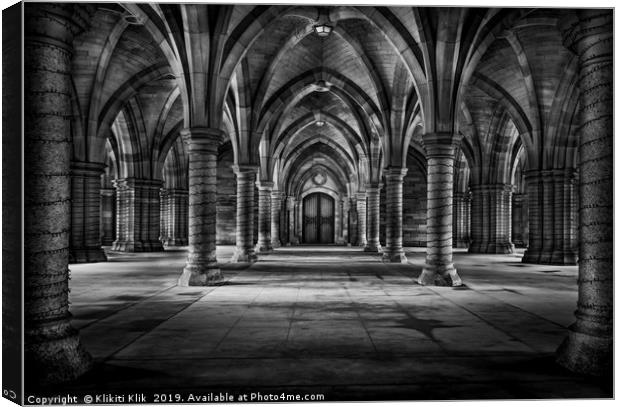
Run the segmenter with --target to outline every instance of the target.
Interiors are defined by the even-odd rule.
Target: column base
[[[102,238],[101,243],[102,246],[112,246],[114,242],[114,239],[110,238]]]
[[[510,242],[505,242],[501,243],[491,243],[487,245],[487,248],[485,253],[490,254],[510,254],[514,253],[514,245]]]
[[[534,251],[527,249],[522,259],[522,263],[549,265],[576,265],[578,261],[578,253],[571,251]]]
[[[468,253],[472,253],[477,254],[475,253],[481,254],[485,253],[484,251],[489,243],[473,240],[469,245]]]
[[[115,251],[132,252],[156,252],[165,251],[161,241],[145,242],[133,242],[119,241],[115,241],[112,246],[111,250]]]
[[[567,337],[557,350],[556,355],[556,359],[557,363],[571,371],[582,374],[594,376],[611,376],[613,373],[613,337],[599,337],[577,332],[571,329]]]
[[[367,243],[364,248],[364,252],[372,252],[381,253],[382,251],[381,245],[377,243],[378,244],[372,243]]]
[[[252,249],[235,248],[235,251],[231,259],[231,263],[254,263],[259,259]]]
[[[392,252],[384,251],[383,254],[382,258],[382,262],[387,263],[407,263],[407,259],[403,251],[401,250],[402,251]]]
[[[267,246],[261,246],[257,245],[255,248],[255,252],[261,254],[266,254],[271,253],[273,252],[273,248],[271,245]]]
[[[540,264],[539,261],[541,256],[540,255],[540,251],[536,250],[533,250],[529,248],[524,252],[524,255],[521,262],[524,263]]]
[[[169,238],[163,241],[163,243],[164,247],[171,247],[186,246],[188,245],[188,241],[187,239],[179,238]]]
[[[106,262],[107,258],[102,248],[100,247],[92,247],[88,248],[74,248],[70,249],[69,259],[69,263],[85,263]]]
[[[93,367],[93,360],[89,353],[85,350],[80,341],[77,330],[73,329],[68,320],[44,325],[26,330],[25,337],[24,357],[25,365],[25,374],[29,383],[33,383],[40,386],[46,386],[75,380]]]
[[[178,286],[188,287],[189,286],[206,286],[219,284],[223,278],[221,271],[216,263],[210,263],[208,264],[187,264],[178,280]]]
[[[282,246],[281,242],[278,240],[276,240],[271,242],[271,247],[275,249],[276,248],[278,248]]]
[[[452,286],[454,287],[463,285],[462,281],[452,263],[451,265],[439,267],[426,265],[417,280],[418,284],[423,285],[448,286]]]
[[[469,246],[469,242],[466,240],[454,240],[453,244],[453,248],[468,248]]]
[[[568,251],[558,250],[552,252],[551,259],[551,264],[558,265],[577,265],[578,261],[578,254],[574,251]]]

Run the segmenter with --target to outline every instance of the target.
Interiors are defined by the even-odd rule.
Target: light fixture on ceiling
[[[316,25],[314,25],[314,30],[318,36],[322,38],[326,38],[333,30],[333,26],[331,23],[329,16],[329,10],[325,7],[318,7],[318,14],[316,22]]]
[[[321,127],[325,125],[325,122],[321,120],[318,120],[314,123],[319,127]]]
[[[314,29],[316,33],[319,37],[324,37],[322,38],[329,36],[333,28],[333,27],[327,24],[319,24],[314,26]]]

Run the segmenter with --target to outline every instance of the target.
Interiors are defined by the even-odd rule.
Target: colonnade
[[[30,372],[40,384],[67,381],[81,375],[91,367],[92,360],[80,343],[78,332],[71,326],[68,300],[70,256],[98,256],[99,250],[91,251],[98,220],[96,176],[102,170],[99,164],[71,163],[70,115],[72,37],[85,26],[88,19],[76,5],[56,4],[25,4],[24,79],[24,157],[28,164],[24,193],[24,356]],[[523,261],[570,263],[575,257],[575,224],[565,221],[572,219],[575,189],[579,187],[579,296],[576,320],[558,354],[558,361],[572,370],[592,374],[608,373],[612,367],[613,335],[613,189],[612,85],[613,76],[611,14],[607,11],[577,10],[578,19],[566,34],[579,58],[581,97],[580,177],[576,182],[573,174],[554,170],[535,171],[527,173],[530,228],[530,246]],[[223,133],[218,129],[194,127],[186,130],[189,142],[188,245],[187,263],[178,281],[181,286],[215,284],[223,278],[215,257],[216,184],[217,147]],[[447,132],[423,135],[428,168],[427,249],[425,266],[418,280],[419,284],[460,285],[461,281],[452,261],[453,231],[453,173],[455,136]],[[116,238],[112,248],[119,250],[161,250],[160,231],[160,181],[134,178],[115,179],[117,214]],[[379,252],[379,184],[368,184],[365,193],[356,194],[358,244]],[[402,240],[397,225],[402,213],[402,170],[390,169],[386,181],[388,188],[388,230],[387,259],[401,259]],[[272,221],[281,217],[271,204],[281,198],[273,195],[273,183],[259,182],[258,253],[271,251],[274,243]],[[252,204],[252,177],[239,182],[237,249],[251,261]],[[472,222],[472,238],[487,239],[487,247],[504,247],[510,224],[504,217],[490,216],[490,223]],[[487,189],[489,198],[472,199],[472,204],[499,213],[510,208],[510,193],[503,187]],[[473,220],[481,211],[472,209]]]

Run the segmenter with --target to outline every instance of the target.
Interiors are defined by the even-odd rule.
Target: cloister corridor
[[[63,387],[75,394],[86,393],[94,386],[101,392],[207,389],[213,391],[299,392],[325,395],[326,400],[522,399],[543,398],[599,397],[611,395],[611,383],[570,373],[554,363],[553,355],[572,321],[577,297],[577,266],[528,265],[521,263],[522,249],[511,255],[470,254],[455,248],[455,263],[463,280],[463,287],[420,286],[415,281],[424,263],[424,248],[406,248],[407,264],[383,263],[379,254],[341,246],[309,246],[281,247],[250,265],[228,264],[235,247],[218,245],[217,254],[225,278],[219,286],[177,287],[178,272],[186,261],[184,248],[155,253],[125,253],[106,251],[109,262],[71,265],[70,299],[74,326],[79,330],[84,345],[97,361],[94,369],[79,380]]]

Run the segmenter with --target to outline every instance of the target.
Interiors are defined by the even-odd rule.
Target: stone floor
[[[579,377],[561,369],[553,361],[553,352],[562,341],[576,305],[576,267],[523,265],[520,260],[521,255],[471,255],[462,251],[455,253],[455,264],[466,286],[457,288],[419,286],[414,282],[424,262],[424,249],[407,249],[409,265],[382,264],[379,255],[360,252],[358,248],[335,247],[282,247],[248,268],[223,263],[225,282],[219,286],[182,288],[175,285],[184,263],[184,250],[142,254],[109,253],[109,263],[71,265],[71,300],[75,327],[80,329],[83,344],[97,360],[97,367],[84,378],[65,389],[76,393],[139,391],[189,394],[193,390],[238,394],[249,392],[303,394],[323,394],[326,400],[456,399],[587,398],[612,397],[612,383]],[[233,247],[218,247],[218,258],[225,263],[231,257]]]

